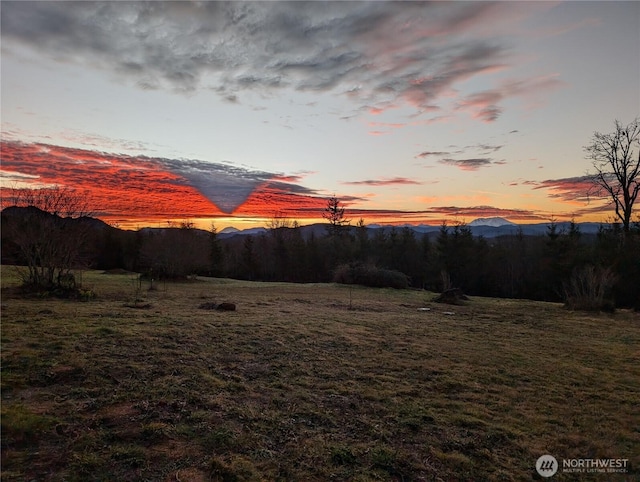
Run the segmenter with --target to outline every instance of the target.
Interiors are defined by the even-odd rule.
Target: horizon
[[[268,231],[274,228],[301,228],[320,225],[326,226],[330,224],[326,219],[310,220],[306,223],[300,223],[296,220],[282,217],[270,219],[264,224],[237,227],[229,224],[222,227],[214,222],[197,224],[190,219],[169,220],[151,225],[123,226],[117,223],[110,223],[88,212],[85,217],[99,220],[114,228],[127,231],[138,231],[146,229],[181,229],[181,224],[188,224],[192,228],[205,231],[211,231],[212,227],[216,228],[217,234],[255,230],[261,230]],[[560,219],[553,217],[546,220],[522,223],[516,223],[502,217],[476,218],[471,220],[464,219],[444,220],[439,223],[366,223],[363,227],[372,229],[397,227],[401,228],[405,227],[418,228],[424,227],[439,228],[445,225],[450,229],[456,226],[481,227],[489,227],[493,228],[504,227],[514,227],[548,225],[554,223],[561,225],[574,222],[579,226],[583,224],[597,224],[603,226],[621,225],[611,215],[607,220],[599,221],[575,221],[575,219]],[[355,228],[359,226],[349,221],[344,227]],[[25,206],[3,206],[2,210],[11,207],[27,207]],[[501,222],[495,225],[496,220]]]
[[[86,194],[96,218],[125,229],[156,227],[188,220],[201,229],[266,227],[272,219],[285,219],[305,225],[320,222],[329,197],[338,197],[353,223],[393,225],[440,225],[498,216],[520,225],[570,220],[608,224],[614,212],[606,200],[589,195],[589,164],[583,150],[595,132],[611,133],[616,119],[626,125],[640,114],[640,2],[450,2],[434,3],[344,2],[332,3],[158,2],[154,3],[82,2],[71,8],[64,2],[2,2],[0,35],[2,40],[0,181],[3,207],[10,187],[68,187]]]
[[[493,217],[489,218],[478,218],[468,221],[464,219],[451,221],[445,220],[438,224],[432,223],[369,223],[364,225],[365,228],[375,229],[388,228],[401,228],[405,227],[416,228],[426,227],[431,228],[439,228],[445,225],[448,229],[458,226],[499,228],[506,227],[515,227],[545,225],[549,226],[553,223],[560,225],[576,222],[578,226],[582,224],[619,225],[620,223],[612,219],[605,221],[588,221],[562,220],[554,218],[538,222],[515,223],[501,217]],[[267,224],[261,225],[257,224],[250,227],[237,227],[230,225],[221,227],[215,224],[199,225],[188,219],[177,221],[168,220],[163,223],[159,222],[155,225],[135,226],[136,227],[122,226],[116,223],[109,223],[89,213],[86,217],[99,220],[114,228],[127,231],[138,231],[148,229],[182,229],[181,224],[188,224],[194,229],[209,231],[215,226],[217,234],[235,232],[242,232],[254,230],[260,230],[268,231],[274,228],[268,224],[270,223],[278,228],[301,228],[313,226],[330,226],[329,222],[325,219],[304,223],[299,223],[295,220],[284,218],[272,219]],[[345,228],[358,228],[357,224],[350,223],[345,225]],[[501,224],[493,224],[497,219]],[[21,207],[19,206],[6,206],[10,207]]]

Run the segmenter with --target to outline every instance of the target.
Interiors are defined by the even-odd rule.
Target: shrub
[[[612,288],[615,281],[615,277],[609,268],[599,268],[590,265],[574,270],[569,282],[564,284],[565,298],[565,306],[570,309],[574,310],[595,311],[613,311],[614,305],[612,301],[606,298]]]
[[[31,284],[32,285],[23,285],[19,288],[19,292],[24,296],[29,297],[34,297],[42,299],[55,298],[83,301],[90,301],[96,299],[97,295],[92,289],[80,287],[81,286],[69,287],[55,286],[48,289],[44,289],[40,286]]]
[[[95,299],[97,295],[96,294],[93,290],[86,288],[78,288],[77,293],[77,299],[81,301],[89,301]]]
[[[351,263],[338,266],[334,272],[333,282],[347,284],[357,284],[372,287],[388,287],[400,289],[406,289],[409,285],[409,280],[408,276],[399,271],[380,268],[372,264]]]

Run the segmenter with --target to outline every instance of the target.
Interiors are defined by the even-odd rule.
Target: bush
[[[70,288],[68,287],[54,286],[49,289],[44,289],[40,286],[31,284],[20,286],[17,291],[21,296],[28,297],[33,297],[43,299],[55,298],[82,301],[90,301],[97,298],[97,294],[92,289],[80,287],[76,287]]]
[[[89,301],[95,299],[97,296],[95,292],[93,290],[89,289],[82,288],[78,288],[77,291],[77,299],[81,301]]]
[[[371,264],[351,263],[338,266],[334,272],[333,282],[347,284],[357,284],[370,287],[389,287],[399,289],[406,289],[409,285],[409,277],[403,273],[398,271],[381,268]]]
[[[606,298],[615,282],[615,277],[609,268],[598,268],[589,265],[579,269],[574,270],[569,282],[564,284],[565,298],[565,306],[570,309],[574,310],[595,311],[614,311],[614,305],[613,301]]]

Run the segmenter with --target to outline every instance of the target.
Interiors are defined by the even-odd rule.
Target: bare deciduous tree
[[[640,191],[640,122],[638,118],[626,126],[615,120],[615,132],[604,134],[595,132],[589,145],[584,148],[595,169],[593,177],[598,193],[608,197],[614,205],[616,217],[622,224],[625,232],[629,232],[633,208]]]
[[[89,202],[86,194],[66,187],[56,186],[42,189],[11,188],[7,203],[12,207],[27,208],[4,216],[6,225],[2,227],[8,230],[26,266],[19,271],[24,284],[37,288],[75,288],[75,279],[72,273],[72,269],[85,267],[83,261],[83,252],[89,233],[89,224],[78,218],[89,216]]]
[[[266,228],[272,233],[277,230],[281,228],[287,228],[298,227],[298,221],[291,221],[282,211],[278,211],[274,213],[274,216],[266,224]]]

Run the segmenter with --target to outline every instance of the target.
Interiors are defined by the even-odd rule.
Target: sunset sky
[[[263,226],[276,216],[308,224],[320,220],[329,196],[336,196],[346,205],[348,217],[368,223],[435,224],[499,216],[520,224],[550,220],[607,221],[613,212],[598,199],[586,198],[588,162],[583,149],[595,131],[612,132],[616,118],[626,125],[640,114],[640,2],[284,2],[1,2],[1,180],[5,196],[9,187],[69,186],[87,193],[95,216],[125,228],[166,225],[167,220],[190,220],[207,229],[213,220],[217,228]]]

